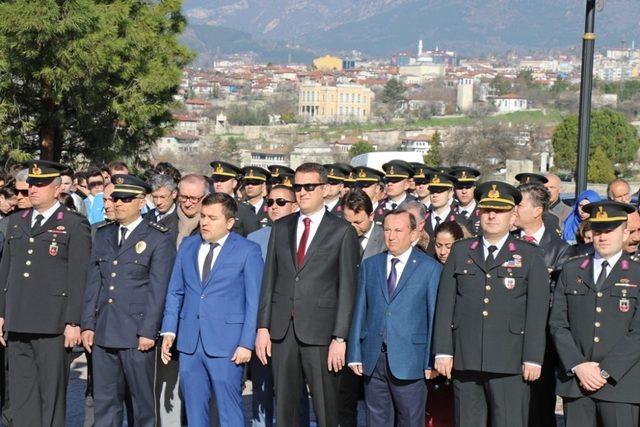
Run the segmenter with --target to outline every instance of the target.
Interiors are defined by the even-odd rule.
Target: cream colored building
[[[341,71],[343,68],[343,63],[342,59],[331,55],[325,55],[327,56],[320,57],[313,60],[313,64],[315,68],[319,70],[332,71]]]
[[[304,120],[322,122],[342,122],[355,121],[360,122],[369,120],[374,94],[370,89],[360,85],[348,84],[339,84],[335,86],[324,86],[318,83],[304,83],[299,87],[299,114]]]

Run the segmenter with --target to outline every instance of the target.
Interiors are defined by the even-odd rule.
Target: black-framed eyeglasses
[[[274,203],[283,208],[286,204],[291,203],[295,203],[294,201],[290,201],[283,198],[279,198],[275,199],[270,198],[266,200],[266,202],[268,207],[273,207]]]
[[[325,185],[325,183],[309,183],[305,184],[294,184],[292,189],[296,192],[300,192],[303,188],[307,192],[313,192],[317,187]]]
[[[188,201],[194,204],[196,204],[200,202],[205,196],[204,195],[202,196],[196,197],[198,196],[191,196],[179,195],[178,198],[180,202],[184,202],[183,203]]]

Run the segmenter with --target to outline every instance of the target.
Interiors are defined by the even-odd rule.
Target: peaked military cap
[[[512,185],[498,181],[488,181],[476,187],[474,194],[476,200],[479,208],[503,210],[510,210],[520,203],[522,197],[520,191]]]
[[[248,181],[261,181],[266,183],[269,179],[271,175],[270,172],[263,168],[255,166],[248,166],[243,168],[242,167],[243,180]]]
[[[452,189],[456,182],[456,178],[452,175],[448,173],[450,169],[446,168],[442,168],[435,170],[430,174],[428,184],[429,188],[442,189]]]
[[[352,169],[346,178],[345,176],[344,184],[347,188],[351,188],[355,186],[356,182],[356,179],[355,174],[353,168]]]
[[[430,174],[434,169],[422,163],[416,162],[411,163],[414,169],[414,173],[413,177],[415,184],[424,184],[428,183],[429,178]]]
[[[269,165],[267,168],[271,174],[270,180],[271,184],[276,185],[281,184],[283,179],[283,175],[288,175],[291,182],[293,182],[293,178],[295,171],[287,166],[277,165]]]
[[[475,186],[480,175],[480,171],[476,169],[470,167],[460,166],[455,166],[451,168],[450,173],[457,179],[456,188],[469,188]]]
[[[282,172],[277,178],[277,183],[272,180],[273,185],[281,185],[289,188],[293,188],[294,178],[294,174],[286,172]]]
[[[385,178],[408,179],[412,177],[414,172],[413,166],[409,163],[405,161],[401,160],[391,160],[391,161],[382,165],[382,169],[384,170],[385,174]]]
[[[629,214],[636,211],[635,207],[629,204],[608,200],[601,200],[603,201],[593,202],[582,207],[582,210],[590,215],[588,220],[592,229],[601,231],[615,228],[627,220]]]
[[[111,196],[115,198],[133,198],[142,196],[151,191],[150,186],[143,180],[133,175],[125,174],[116,174],[111,177],[111,180],[114,185],[114,189]]]
[[[28,169],[28,174],[27,181],[29,184],[46,183],[50,182],[61,175],[61,172],[67,169],[67,167],[59,163],[45,160],[31,160],[24,163]]]
[[[548,182],[548,179],[544,176],[540,174],[530,173],[521,173],[517,175],[516,174],[515,179],[521,184],[533,184],[537,183],[540,184],[544,184]]]
[[[229,179],[232,178],[237,179],[242,172],[239,168],[232,164],[225,162],[219,161],[215,161],[210,163],[211,167],[213,168],[212,177],[225,178],[225,177]]]
[[[376,169],[371,168],[366,166],[358,166],[354,168],[353,172],[356,182],[356,186],[362,187],[363,186],[368,186],[374,183],[381,183],[384,177],[384,173]]]
[[[324,165],[325,170],[326,169],[329,182],[334,184],[343,183],[353,169],[350,165],[342,163],[335,163],[333,164],[328,164]]]

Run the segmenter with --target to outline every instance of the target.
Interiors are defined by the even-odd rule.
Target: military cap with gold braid
[[[31,160],[24,163],[28,170],[27,182],[30,184],[47,183],[60,176],[61,172],[68,168],[67,167],[59,163],[43,160]]]
[[[111,197],[116,198],[129,198],[144,197],[146,193],[150,192],[151,190],[150,186],[143,180],[133,175],[123,174],[117,174],[110,177],[114,185],[114,189]]]
[[[480,171],[476,169],[470,167],[460,166],[455,166],[450,169],[450,174],[454,176],[457,179],[456,188],[470,188],[475,186],[480,175]]]
[[[255,166],[248,166],[241,169],[243,176],[243,181],[251,181],[262,182],[266,183],[269,179],[271,175],[270,172],[263,168]]]
[[[592,229],[600,231],[608,230],[616,228],[627,220],[628,214],[633,213],[636,209],[630,204],[607,200],[601,200],[603,201],[593,202],[582,207],[582,210],[590,215],[588,219]]]
[[[239,168],[232,164],[225,162],[219,161],[215,161],[210,163],[210,164],[213,169],[212,176],[214,179],[237,179],[242,172]]]
[[[456,182],[456,178],[448,173],[449,169],[447,168],[440,168],[442,169],[433,170],[429,177],[428,185],[430,190],[437,189],[452,189]]]
[[[548,182],[548,179],[544,176],[540,174],[530,173],[520,173],[515,176],[515,179],[521,184],[544,184]]]
[[[367,187],[373,184],[377,183],[381,183],[384,177],[384,173],[376,169],[371,168],[366,166],[358,166],[353,169],[353,174],[355,178],[357,187]]]
[[[351,166],[343,163],[336,163],[332,164],[327,164],[323,166],[327,171],[328,180],[330,184],[336,184],[343,183],[353,169]]]
[[[519,190],[510,184],[498,181],[487,181],[476,187],[474,194],[478,208],[485,209],[506,210],[510,210],[520,203],[522,196]]]
[[[412,178],[414,173],[414,169],[412,165],[406,161],[400,160],[391,160],[391,161],[382,165],[382,169],[384,170],[385,174],[385,179],[390,180],[399,180]]]
[[[291,182],[293,182],[293,178],[295,171],[287,166],[277,165],[269,165],[267,168],[271,174],[270,181],[271,184],[276,185],[281,184],[284,176],[289,176]]]
[[[345,187],[350,188],[354,187],[356,183],[356,178],[353,168],[349,173],[347,177],[345,177],[344,183]]]
[[[434,169],[422,163],[412,162],[411,164],[414,169],[414,173],[413,178],[415,183],[419,185],[428,183],[430,175],[434,170]]]

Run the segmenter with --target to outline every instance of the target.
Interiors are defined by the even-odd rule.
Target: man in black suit
[[[543,175],[532,173],[521,173],[514,176],[520,185],[529,184],[536,184],[547,185],[549,179]],[[561,237],[562,235],[562,229],[559,218],[554,214],[548,211],[543,214],[543,221],[546,228],[555,232]]]
[[[66,167],[57,163],[38,160],[29,162],[28,193],[33,209],[25,209],[10,216],[0,270],[0,331],[8,333],[7,350],[9,368],[9,384],[13,422],[17,426],[64,426],[66,395],[71,349],[80,343],[80,323],[84,285],[91,248],[90,228],[86,218],[61,206],[57,200],[60,190],[60,173]],[[5,338],[0,336],[0,343],[5,344]]]
[[[271,232],[265,265],[257,324],[256,353],[262,363],[266,365],[271,354],[275,385],[276,417],[281,426],[296,425],[299,416],[300,395],[305,379],[309,385],[319,426],[337,426],[339,373],[345,366],[346,339],[348,334],[356,291],[359,254],[358,240],[354,228],[347,222],[326,211],[323,200],[326,191],[327,171],[321,164],[305,163],[296,169],[294,189],[300,212],[283,218],[275,223]]]
[[[435,356],[435,367],[439,373],[453,379],[456,426],[483,426],[490,422],[491,427],[524,426],[528,425],[529,382],[539,379],[545,347],[545,329],[549,306],[548,273],[538,247],[509,235],[514,207],[521,201],[520,191],[510,185],[491,180],[477,187],[475,194],[481,213],[482,236],[455,242],[443,270],[438,291],[433,349]]]
[[[254,166],[242,167],[242,183],[246,199],[242,203],[254,216],[259,228],[263,228],[271,224],[268,214],[268,208],[266,204],[267,187],[267,183],[270,179],[270,172],[262,168]]]
[[[151,188],[151,196],[156,208],[147,212],[144,217],[147,221],[157,223],[162,225],[169,229],[169,233],[176,239],[178,234],[178,216],[176,202],[178,191],[177,184],[170,175],[162,174],[156,174],[151,177],[148,184]]]
[[[548,211],[549,201],[549,192],[542,184],[524,184],[518,187],[522,195],[522,199],[516,208],[515,225],[518,229],[513,233],[516,237],[539,246],[551,277],[549,289],[550,295],[553,291],[553,287],[563,264],[570,256],[570,246],[554,232],[545,228],[543,221],[543,214]],[[544,360],[540,379],[532,383],[529,422],[529,426],[548,426],[552,427],[556,425],[555,414],[556,399],[555,388],[555,367],[558,361],[554,346],[548,336],[546,346]]]
[[[363,260],[386,250],[383,228],[373,221],[373,209],[371,201],[368,196],[363,190],[356,188],[345,195],[342,202],[344,217],[355,229],[359,239],[361,259]],[[357,427],[357,403],[363,387],[362,377],[356,375],[349,369],[344,369],[341,375],[339,398],[339,423],[341,427]]]

